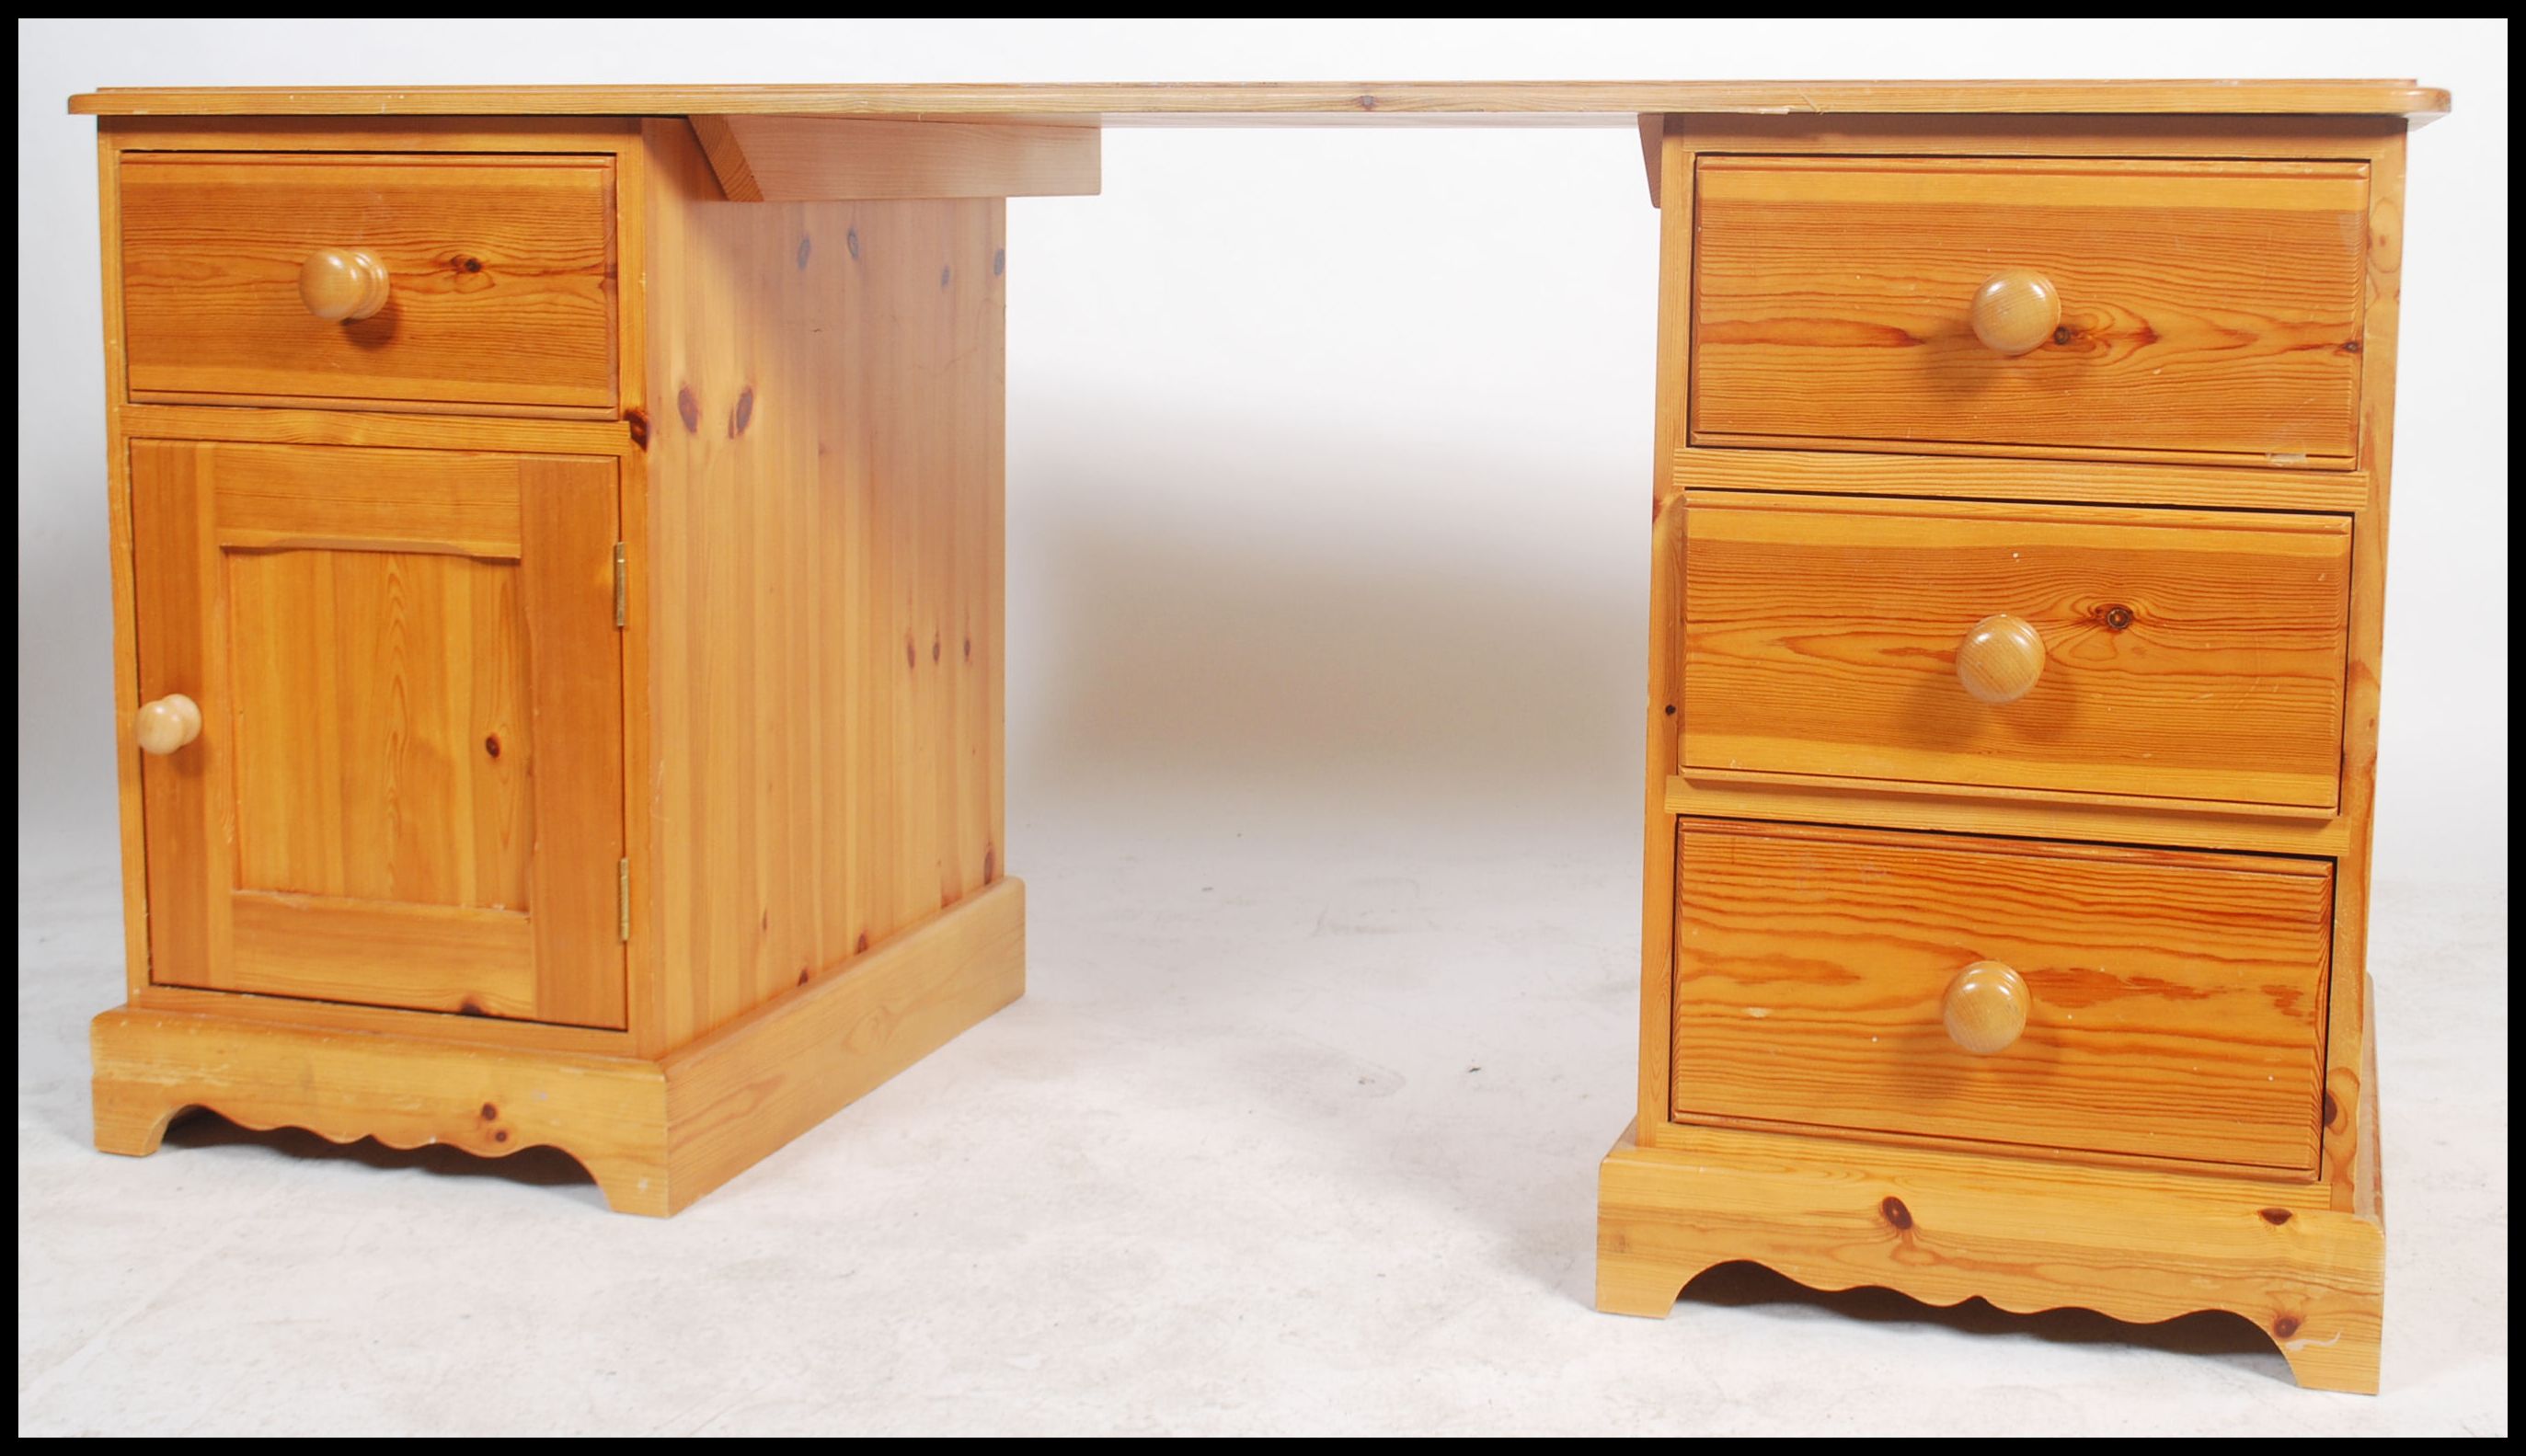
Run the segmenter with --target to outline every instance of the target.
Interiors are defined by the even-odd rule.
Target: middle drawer
[[[2338,802],[2352,526],[2347,517],[1697,492],[1686,496],[1681,748],[1682,769],[1803,776],[2332,810]]]

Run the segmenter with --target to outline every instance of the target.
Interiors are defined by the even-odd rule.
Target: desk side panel
[[[1644,822],[1638,1128],[1642,1145],[1657,1145],[1672,1122],[1673,960],[1676,817],[1666,804],[1666,782],[1680,759],[1682,570],[1684,518],[1676,456],[1685,431],[1682,403],[1688,396],[1692,225],[1692,151],[1684,139],[1668,136],[1666,117],[1642,118],[1643,146],[1654,140],[1652,195],[1661,210],[1655,423],[1652,457],[1649,651],[1646,664]]]
[[[650,449],[644,534],[632,564],[633,611],[647,615],[648,717],[632,879],[635,941],[645,939],[655,1000],[648,1046],[671,1049],[833,971],[997,880],[1003,874],[1003,642],[1004,201],[728,203],[687,124],[647,122],[645,335]]]

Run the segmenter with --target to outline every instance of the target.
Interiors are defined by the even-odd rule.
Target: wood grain
[[[2337,995],[2328,1046],[2327,1087],[2331,1117],[2326,1135],[2326,1156],[2337,1208],[2350,1208],[2375,1184],[2378,1125],[2375,1117],[2373,981],[2365,973],[2372,857],[2371,836],[2377,780],[2385,603],[2404,217],[2405,137],[2397,133],[2380,139],[2373,157],[2366,285],[2372,348],[2364,358],[2370,376],[2363,396],[2362,461],[2374,494],[2359,518],[2352,566],[2352,600],[2346,712],[2343,805],[2355,833],[2355,851],[2339,866],[2336,916]]]
[[[2322,863],[1685,821],[1678,837],[1674,1105],[1679,1116],[1715,1115],[2046,1148],[2080,1149],[2312,1173],[2315,1164],[2329,928],[2329,868]],[[1979,1058],[1952,1045],[1942,1024],[1942,996],[1958,971],[1986,959],[2014,968],[2033,992],[2025,1033],[2006,1051]]]
[[[214,688],[233,766],[236,888],[482,909],[527,911],[534,828],[530,788],[542,742],[530,720],[526,629],[515,566],[465,558],[338,548],[223,552],[232,671]]]
[[[1642,113],[1994,113],[2018,115],[2105,113],[2440,115],[2449,110],[2449,93],[2404,79],[2247,79],[2243,80],[1683,81],[1604,80],[857,85],[305,87],[113,87],[71,97],[72,114],[111,116],[417,116],[798,115],[943,117],[1088,117],[1115,124],[1183,125],[1218,118],[1297,123],[1553,122],[1629,126]]]
[[[137,396],[288,397],[530,406],[611,407],[615,400],[612,159],[600,157],[259,154],[133,151],[121,170],[127,387]],[[310,254],[327,247],[357,247],[379,258],[392,277],[391,298],[381,313],[357,323],[319,320],[299,297],[299,268]]]
[[[2356,450],[2366,173],[2364,163],[2182,160],[1719,157],[1698,164],[1692,430],[1702,434],[1882,449],[2022,446],[2065,453],[2161,451],[2246,462],[2348,468]],[[1971,305],[1988,278],[2006,269],[2035,270],[2058,288],[2062,323],[2053,342],[2017,358],[1995,352],[1973,334]]]
[[[611,613],[616,466],[612,460],[138,440],[130,448],[142,682],[152,697],[182,690],[203,704],[206,728],[197,742],[145,768],[153,982],[620,1028],[625,1020],[623,954],[613,929],[622,831],[620,652]]]
[[[314,411],[336,409],[367,412],[399,411],[429,418],[441,428],[441,438],[423,447],[444,448],[452,432],[445,427],[457,418],[466,421],[513,419],[557,422],[610,423],[622,419],[624,412],[611,405],[520,404],[503,402],[402,399],[352,394],[330,396],[273,393],[229,394],[211,391],[154,390],[133,393],[132,403],[142,406],[173,406],[253,407]]]
[[[2351,532],[2344,518],[1730,494],[1688,498],[1683,761],[1684,767],[2332,808],[2338,791]],[[2041,681],[2017,703],[1978,703],[1955,682],[1955,651],[1978,621],[2004,611],[2039,628],[2050,655]]]
[[[2158,833],[2181,833],[2178,815],[2250,816],[2272,828],[2293,820],[2301,828],[2320,831],[2338,823],[2338,812],[2332,807],[2226,804],[2162,796],[1951,783],[1924,784],[1901,780],[1873,780],[1835,776],[1698,767],[1684,769],[1671,782],[1670,797],[1678,791],[1674,784],[1681,781],[1695,789],[1730,788],[1845,791],[1883,795],[1925,795],[1952,801],[1978,802],[1996,809],[2015,808],[2037,812],[2071,810],[2134,811],[2149,815]],[[2318,842],[2300,834],[2297,843]]]
[[[631,1031],[623,1029],[573,1027],[549,1023],[378,1005],[171,985],[145,985],[127,999],[130,1010],[194,1015],[230,1016],[316,1031],[380,1033],[423,1040],[460,1041],[510,1049],[549,1049],[605,1056],[635,1055]]]
[[[650,1061],[540,1047],[532,1050],[260,1022],[234,999],[223,1015],[126,1009],[106,1012],[91,1026],[95,1141],[101,1150],[134,1156],[152,1153],[177,1113],[198,1106],[248,1128],[303,1127],[340,1144],[368,1137],[393,1147],[449,1146],[481,1157],[502,1157],[536,1145],[557,1147],[587,1168],[616,1211],[664,1215],[666,1208],[667,1087],[664,1073]]]
[[[126,455],[132,546],[134,667],[138,697],[154,698],[180,691],[195,699],[205,714],[205,733],[179,755],[143,757],[128,738],[130,714],[124,713],[124,757],[138,762],[146,829],[143,917],[149,950],[136,970],[150,983],[219,985],[226,978],[235,852],[228,827],[236,811],[230,695],[215,688],[228,680],[227,632],[212,628],[224,588],[206,452],[179,445],[135,441]]]
[[[1645,669],[1643,829],[1637,1125],[1659,1132],[1668,1125],[1672,1106],[1672,964],[1675,834],[1665,804],[1667,778],[1680,758],[1680,649],[1682,640],[1684,512],[1671,471],[1682,436],[1689,369],[1690,276],[1693,229],[1689,198],[1692,156],[1687,144],[1660,136],[1657,162],[1661,202],[1658,300],[1657,386],[1650,486],[1649,621]]]
[[[730,202],[790,202],[1094,195],[1100,190],[1100,136],[1095,126],[805,117],[694,116],[690,123]]]
[[[135,152],[443,153],[452,156],[624,156],[637,153],[638,119],[620,116],[540,117],[529,116],[296,116],[274,114],[164,116],[125,115],[100,117],[99,131],[124,150]]]
[[[271,995],[521,1019],[549,1014],[538,1000],[535,930],[525,911],[409,901],[395,902],[246,890],[232,895],[229,982]]]
[[[1001,728],[1003,205],[996,201],[718,204],[718,186],[687,126],[662,122],[648,128],[650,397],[660,403],[651,442],[643,551],[632,576],[652,667],[643,813],[655,829],[634,865],[634,936],[648,935],[660,999],[651,1048],[674,1049],[979,891],[1005,872]]]
[[[2402,135],[2410,125],[2403,116],[2374,114],[2219,114],[2215,113],[2001,114],[1959,110],[1942,114],[1885,112],[1822,114],[1742,112],[1669,115],[1665,129],[1704,155],[2035,157],[2269,159],[2285,162],[2370,158],[2383,138]],[[108,119],[101,126],[146,125]]]
[[[540,418],[498,419],[469,416],[458,426],[441,417],[409,413],[359,412],[335,407],[312,410],[232,406],[125,405],[121,416],[130,438],[382,447],[386,449],[444,450],[451,446],[504,454],[638,455],[640,448],[626,421],[581,422]]]
[[[487,560],[514,560],[519,556],[521,491],[516,461],[487,455],[395,452],[353,455],[331,450],[256,450],[228,452],[226,459],[252,462],[251,469],[224,471],[217,476],[215,507],[218,545],[229,550],[266,551],[351,549],[452,554]]]
[[[621,1028],[628,1014],[620,871],[626,848],[623,643],[614,613],[614,545],[619,538],[617,471],[612,463],[524,456],[516,463],[520,479],[524,645],[531,670],[526,686],[542,762],[535,781],[532,896],[538,1014],[542,1020]]]
[[[2075,463],[1947,455],[1889,454],[1817,450],[1692,448],[1676,451],[1672,465],[1680,487],[1698,491],[1722,489],[2102,504],[2196,506],[2347,513],[2362,508],[2369,498],[2370,480],[2362,471],[2299,471],[2083,461]]]
[[[2203,1310],[2233,1311],[2266,1332],[2305,1387],[2373,1392],[2377,1387],[2384,1270],[2383,1226],[2374,1216],[2329,1209],[2317,1184],[2292,1190],[2241,1180],[2172,1175],[1725,1129],[1683,1129],[1671,1147],[1644,1148],[1627,1131],[1600,1165],[1596,1304],[1603,1311],[1666,1317],[1680,1288],[1707,1268],[1749,1259],[1815,1288],[1887,1287],[1941,1306],[1978,1297],[2015,1313],[2078,1306],[2141,1324]]]
[[[110,130],[117,123],[102,121],[97,141],[99,198],[102,346],[106,385],[108,573],[111,606],[119,840],[126,997],[138,995],[148,987],[149,937],[144,810],[146,794],[133,733],[141,698],[138,688],[138,589],[135,579],[131,496],[126,437],[120,240],[121,153]]]
[[[873,951],[826,973],[667,1058],[670,1138],[669,1212],[686,1206],[1024,994],[1024,886],[1004,878]]]
[[[2349,823],[2337,815],[2299,817],[2164,800],[2112,801],[2071,794],[2034,796],[2020,789],[1980,792],[1865,780],[1775,775],[1737,775],[1693,771],[1669,777],[1663,808],[1667,813],[1699,817],[1871,825],[1884,828],[2223,850],[2313,855],[2345,855],[2353,843]]]
[[[540,1144],[560,1148],[589,1170],[616,1211],[663,1216],[682,1209],[1023,993],[1023,886],[1006,879],[870,953],[797,987],[664,1062],[545,1046],[504,1046],[256,1019],[272,1002],[227,996],[215,1011],[115,1010],[97,1018],[91,1031],[96,1145],[107,1151],[140,1156],[156,1150],[168,1123],[186,1107],[203,1107],[250,1128],[304,1127],[340,1143],[368,1136],[398,1148],[439,1143],[492,1158]]]

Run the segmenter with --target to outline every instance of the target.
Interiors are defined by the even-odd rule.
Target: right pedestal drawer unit
[[[1821,1288],[1883,1284],[1939,1304],[1979,1296],[2012,1311],[2082,1305],[2133,1322],[2227,1309],[2265,1329],[2306,1385],[2376,1388],[2384,1251],[2365,933],[2405,118],[1675,117],[1644,124],[1664,224],[1640,1112],[1600,1176],[1599,1305],[1664,1315],[1683,1284],[1713,1264],[1750,1259]]]

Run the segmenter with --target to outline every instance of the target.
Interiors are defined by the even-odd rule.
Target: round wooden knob
[[[1980,961],[1964,968],[1950,980],[1943,1000],[1943,1017],[1947,1034],[1960,1049],[1976,1055],[1993,1055],[2012,1045],[2023,1032],[2032,1004],[2031,990],[2016,970],[1996,961]]]
[[[382,309],[388,299],[389,277],[383,265],[373,254],[357,249],[323,249],[311,255],[301,266],[298,289],[308,310],[321,320],[348,322],[368,319]]]
[[[1975,334],[1990,348],[2008,357],[2025,354],[2051,340],[2061,321],[2059,294],[2047,277],[2032,270],[2012,269],[1995,275],[1980,287],[1971,303],[1970,320]]]
[[[171,754],[195,740],[201,731],[202,717],[199,707],[190,697],[179,693],[166,696],[143,705],[136,715],[135,735],[140,747],[149,754],[163,756]]]
[[[1961,683],[1974,697],[1986,703],[2002,704],[2022,698],[2035,687],[2045,668],[2046,648],[2039,631],[2028,622],[2009,614],[1996,614],[1980,621],[1959,645],[1954,668]]]

